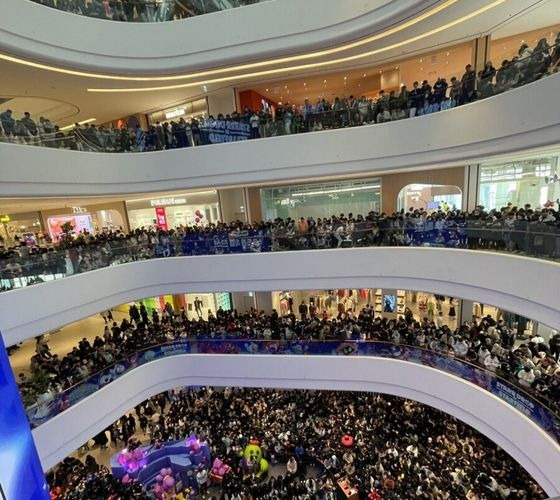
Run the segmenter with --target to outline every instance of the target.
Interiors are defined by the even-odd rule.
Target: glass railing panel
[[[183,256],[217,255],[334,249],[340,248],[391,247],[424,247],[494,251],[552,260],[560,260],[560,220],[522,220],[507,216],[499,220],[490,215],[485,219],[467,219],[462,215],[456,218],[426,220],[422,219],[376,218],[353,223],[335,223],[336,229],[324,230],[317,226],[304,234],[284,225],[269,225],[267,229],[252,229],[229,231],[219,231],[198,229],[184,233],[181,229],[167,232],[161,231],[149,235],[149,243],[140,243],[137,238],[138,233],[107,240],[106,234],[88,243],[84,240],[70,240],[54,245],[43,247],[18,246],[0,249],[0,291],[6,291],[46,282],[107,267],[150,259]]]
[[[163,22],[182,19],[260,3],[269,0],[93,0],[89,1],[81,0],[30,0],[36,3],[49,7],[75,14],[98,19],[125,22]]]
[[[497,70],[491,66],[478,75],[465,73],[461,80],[444,84],[440,82],[414,89],[409,81],[410,90],[380,96],[376,99],[337,99],[332,103],[323,100],[315,105],[285,107],[279,106],[274,113],[267,110],[251,110],[197,120],[186,121],[181,119],[150,126],[148,130],[113,129],[102,126],[79,126],[68,132],[62,132],[51,121],[31,122],[5,115],[5,110],[0,108],[0,142],[40,146],[77,151],[100,152],[144,152],[210,145],[238,141],[385,123],[437,113],[497,95],[522,86],[557,72],[560,65],[560,44],[533,50],[530,54],[512,61]]]
[[[551,436],[556,442],[560,443],[560,402],[534,390],[519,386],[514,375],[499,369],[495,372],[484,369],[474,361],[455,356],[444,348],[438,351],[403,344],[373,341],[347,340],[318,341],[312,340],[263,340],[248,338],[220,338],[177,339],[173,342],[149,345],[130,354],[75,385],[32,404],[28,404],[27,412],[31,427],[39,426],[133,369],[154,360],[176,355],[195,353],[204,354],[235,354],[258,355],[262,354],[295,355],[367,356],[402,360],[431,367],[462,378],[490,392],[520,411]],[[24,401],[29,402],[30,397],[24,395]]]

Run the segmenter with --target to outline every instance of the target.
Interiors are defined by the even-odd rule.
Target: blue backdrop
[[[3,341],[0,334],[0,499],[5,500],[44,500],[50,498],[48,487],[37,452],[26,415]]]

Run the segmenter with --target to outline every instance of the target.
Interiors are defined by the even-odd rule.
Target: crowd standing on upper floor
[[[312,305],[299,308],[299,318],[291,308],[287,316],[279,316],[275,309],[270,316],[253,309],[244,314],[218,309],[215,316],[208,310],[208,320],[203,320],[200,308],[196,308],[197,317],[189,318],[185,310],[175,311],[168,302],[161,316],[154,308],[151,315],[143,304],[130,306],[129,312],[130,320],[123,319],[120,324],[111,320],[107,312],[102,314],[106,322],[103,334],[96,337],[92,345],[85,337],[67,354],[62,357],[51,353],[48,344],[41,335],[36,341],[36,353],[31,360],[31,378],[22,377],[19,384],[26,404],[48,404],[55,394],[83,381],[89,376],[150,346],[180,340],[201,338],[287,341],[300,340],[339,340],[382,341],[419,347],[459,358],[480,366],[516,383],[535,396],[546,401],[553,408],[560,410],[560,334],[554,332],[548,343],[537,334],[515,347],[516,333],[524,334],[523,318],[519,318],[518,333],[514,329],[514,317],[509,314],[506,319],[495,320],[489,316],[477,318],[454,329],[444,324],[442,311],[446,298],[438,296],[436,311],[432,311],[418,322],[409,308],[395,321],[375,315],[373,306],[368,305],[358,312],[355,308],[339,311],[336,318]],[[450,298],[449,313],[454,317],[456,313]]]
[[[263,389],[204,388],[172,391],[156,396],[136,407],[135,413],[120,419],[111,429],[111,433],[125,429],[125,437],[138,426],[150,436],[152,443],[184,438],[193,434],[210,447],[212,458],[218,458],[231,468],[221,482],[214,482],[208,464],[201,465],[189,479],[190,498],[207,498],[229,500],[261,499],[266,500],[334,500],[337,496],[337,480],[344,478],[357,490],[359,499],[378,500],[425,499],[516,500],[545,498],[543,491],[521,467],[491,441],[456,419],[431,407],[400,398],[372,393],[321,391],[283,391]],[[105,469],[98,466],[92,456],[87,456],[85,465],[75,459],[68,459],[47,479],[58,500],[74,498],[86,500],[94,497],[81,493],[90,489],[89,483],[101,480],[108,491],[116,487]],[[280,474],[262,478],[252,473],[251,464],[241,458],[240,453],[251,442],[258,442],[263,456]],[[80,494],[72,496],[71,490],[77,490]],[[352,440],[342,442],[344,435]]]
[[[0,141],[76,150],[114,152],[157,151],[209,144],[202,131],[213,126],[216,121],[239,122],[247,124],[250,128],[250,138],[260,138],[393,121],[436,112],[489,97],[532,82],[546,75],[557,72],[560,64],[560,33],[551,47],[543,37],[532,50],[524,42],[513,60],[504,60],[497,70],[490,61],[477,75],[471,65],[467,65],[461,78],[454,77],[448,82],[443,78],[438,78],[431,86],[427,80],[413,83],[410,89],[404,84],[399,91],[380,91],[376,99],[368,99],[364,96],[336,97],[332,103],[325,99],[320,99],[314,104],[307,100],[300,106],[280,102],[275,109],[251,110],[247,107],[240,112],[189,120],[181,119],[162,123],[157,122],[144,131],[138,124],[134,130],[125,127],[119,129],[91,124],[77,125],[66,134],[42,116],[36,124],[27,112],[21,119],[15,119],[9,109],[0,114]]]
[[[17,278],[26,277],[26,284],[40,283],[47,277],[66,276],[116,264],[140,260],[181,255],[197,255],[376,246],[434,246],[452,248],[486,249],[514,252],[537,257],[560,259],[560,209],[555,202],[548,202],[544,208],[532,208],[529,203],[520,208],[509,204],[501,208],[487,211],[481,206],[470,212],[462,212],[444,204],[440,210],[431,212],[421,209],[411,209],[390,214],[371,212],[366,215],[342,214],[328,218],[277,219],[252,223],[236,222],[178,227],[167,231],[156,228],[139,228],[127,234],[119,230],[92,234],[65,235],[54,245],[43,235],[38,235],[39,245],[31,246],[19,241],[10,246],[0,239],[0,291],[15,288]]]

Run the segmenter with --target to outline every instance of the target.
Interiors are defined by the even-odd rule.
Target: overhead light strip
[[[357,41],[329,49],[287,57],[267,60],[230,67],[189,74],[166,76],[139,77],[112,75],[73,70],[31,61],[5,54],[0,54],[0,59],[40,69],[82,77],[124,81],[170,81],[201,77],[256,68],[266,66],[322,57],[355,48],[381,39],[408,28],[438,13],[456,3],[459,0],[449,0],[431,10],[408,21],[383,32]]]
[[[362,58],[371,56],[409,44],[441,32],[471,19],[505,2],[507,0],[495,0],[495,1],[479,9],[456,20],[424,33],[400,42],[363,53],[327,61],[306,64],[297,66],[285,67],[271,70],[261,71],[235,76],[230,76],[180,84],[162,86],[138,88],[87,88],[89,92],[105,93],[120,92],[144,92],[179,89],[211,84],[242,80],[252,78],[306,69],[316,68],[355,61]]]
[[[80,126],[81,125],[89,123],[96,121],[96,118],[91,118],[77,122]],[[76,125],[74,124],[73,124],[60,128],[61,131],[63,131],[71,129]]]

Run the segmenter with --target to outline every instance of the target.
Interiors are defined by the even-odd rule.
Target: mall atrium
[[[0,30],[0,500],[281,500],[456,500],[524,500],[560,497],[560,224],[560,0],[3,0]]]

